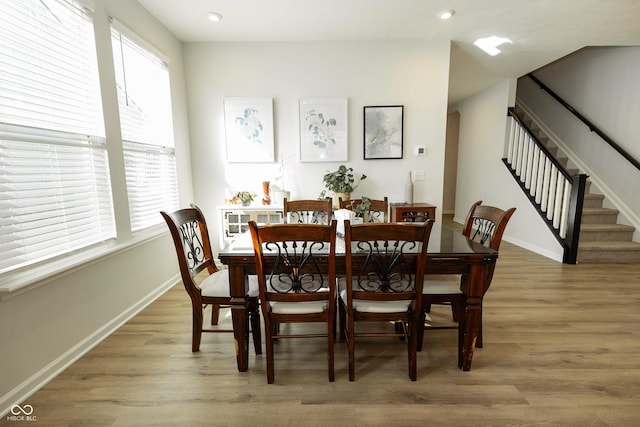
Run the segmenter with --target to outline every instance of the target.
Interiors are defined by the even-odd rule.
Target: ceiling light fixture
[[[509,38],[501,37],[493,35],[488,37],[480,38],[474,41],[474,45],[478,47],[484,51],[488,54],[492,56],[498,55],[501,51],[497,47],[505,43],[513,43]]]
[[[440,19],[443,20],[447,20],[451,18],[455,13],[455,10],[444,10],[439,12],[438,12],[436,16]]]
[[[216,12],[208,12],[207,15],[208,19],[213,22],[217,22],[222,20],[222,15]]]

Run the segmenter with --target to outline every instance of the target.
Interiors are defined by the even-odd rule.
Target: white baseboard
[[[154,301],[165,293],[179,282],[179,276],[177,275],[161,285],[156,290],[133,305],[102,327],[41,369],[21,384],[0,398],[0,417],[5,417],[9,412],[12,406],[24,402],[31,396],[49,382],[96,346]]]
[[[563,259],[563,252],[561,247],[558,243],[559,253],[555,252],[529,244],[529,243],[516,239],[509,237],[511,236],[503,235],[503,240],[515,245],[533,252],[540,255],[561,263],[562,263]]]

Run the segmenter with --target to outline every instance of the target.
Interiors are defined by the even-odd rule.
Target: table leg
[[[470,369],[478,335],[481,318],[482,300],[485,287],[486,268],[490,265],[484,263],[480,264],[471,264],[468,277],[468,292],[463,322],[463,328],[464,330],[462,338],[462,351],[459,355],[458,365],[465,371],[469,371]]]
[[[246,276],[244,270],[241,266],[229,266],[229,276],[231,299],[231,310],[238,372],[244,372],[248,370],[248,350],[249,346],[248,339],[248,332],[249,328],[247,320],[247,306],[248,302],[246,296],[245,284]]]

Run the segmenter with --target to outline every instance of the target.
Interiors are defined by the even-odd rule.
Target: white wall
[[[507,116],[507,108],[514,105],[515,98],[515,80],[503,82],[461,102],[452,108],[460,113],[456,196],[455,209],[455,221],[463,223],[470,206],[479,199],[485,204],[496,206],[506,209],[512,207],[517,209],[506,229],[503,239],[561,262],[563,253],[562,248],[532,206],[501,160],[504,156]]]
[[[591,48],[583,50],[535,72],[539,79],[607,134],[620,146],[636,159],[640,160],[640,88],[638,80],[640,73],[640,47],[635,47]],[[599,191],[621,211],[620,221],[639,227],[640,223],[640,198],[637,193],[640,182],[640,172],[567,110],[560,105],[528,78],[521,78],[518,84],[518,98],[542,121],[548,134],[572,156],[576,156],[581,170],[588,175]],[[640,234],[636,233],[636,241]]]
[[[376,198],[388,196],[390,201],[401,200],[410,170],[425,170],[425,180],[414,184],[415,192],[414,201],[436,204],[441,215],[450,45],[447,43],[403,42],[341,42],[337,43],[234,43],[186,44],[184,52],[187,81],[194,185],[196,201],[206,213],[210,224],[217,224],[219,220],[216,209],[233,190],[252,190],[261,195],[261,181],[274,179],[277,164],[226,164],[225,159],[225,135],[223,119],[223,98],[240,96],[251,97],[273,97],[274,103],[276,158],[282,153],[285,158],[285,185],[291,192],[291,198],[316,198],[323,189],[322,176],[329,170],[334,170],[340,163],[299,163],[298,99],[306,97],[343,97],[348,99],[348,165],[368,177],[355,192],[354,196],[365,195]],[[404,158],[400,160],[363,160],[363,106],[404,105]],[[414,157],[413,148],[419,145],[426,146],[426,157]]]
[[[96,344],[177,281],[178,268],[171,240],[166,231],[166,225],[156,228],[156,234],[146,238],[122,233],[118,238],[117,251],[88,263],[35,280],[23,289],[0,299],[0,413],[5,414],[11,405],[23,402],[26,397]],[[124,0],[95,0],[95,26],[102,83],[113,80],[113,67],[111,63],[109,16],[113,16],[166,55],[170,62],[174,125],[178,158],[181,200],[191,200],[192,194],[189,154],[186,100],[180,42],[163,28],[136,2]],[[108,131],[108,145],[118,145],[119,132],[117,104],[113,93],[105,93],[104,108]],[[127,196],[118,192],[113,198],[122,201]],[[114,182],[114,190],[118,191],[120,183]],[[110,86],[103,84],[103,90]]]

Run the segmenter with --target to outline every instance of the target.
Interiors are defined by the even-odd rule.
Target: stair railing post
[[[586,180],[589,176],[585,174],[577,174],[572,177],[571,193],[569,205],[567,231],[566,240],[566,244],[563,257],[563,262],[569,264],[577,264],[579,238],[586,185]]]

